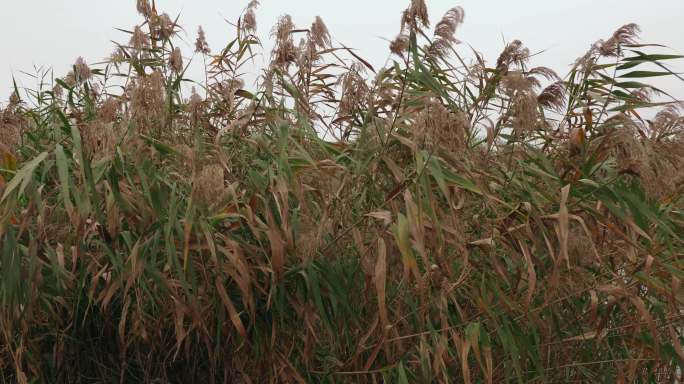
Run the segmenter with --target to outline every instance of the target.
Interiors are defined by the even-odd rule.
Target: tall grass
[[[424,0],[413,0],[402,16],[400,35],[391,43],[393,64],[377,70],[348,48],[333,46],[322,19],[302,29],[284,15],[272,32],[276,45],[255,89],[244,86],[243,75],[262,46],[256,36],[255,0],[237,21],[233,41],[213,51],[200,29],[192,58],[178,46],[179,21],[138,0],[141,22],[107,62],[92,68],[80,58],[69,74],[35,90],[16,89],[1,115],[0,284],[0,377],[3,382],[134,382],[330,383],[673,382],[684,364],[682,341],[684,258],[684,122],[679,105],[647,82],[653,76],[670,76],[675,87],[682,78],[668,69],[668,60],[681,59],[660,46],[639,43],[637,25],[629,24],[594,45],[562,79],[548,68],[529,66],[530,52],[518,41],[510,42],[492,65],[457,41],[455,34],[465,15],[455,7],[431,31]],[[206,64],[206,79],[192,83],[184,74],[191,59]]]

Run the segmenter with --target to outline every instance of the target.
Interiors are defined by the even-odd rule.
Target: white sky
[[[609,37],[617,27],[630,22],[637,22],[643,28],[642,41],[669,45],[668,53],[684,53],[684,0],[576,0],[572,1],[542,0],[427,0],[433,25],[447,9],[460,4],[465,10],[465,23],[456,34],[458,38],[483,53],[489,62],[495,61],[505,42],[520,39],[532,52],[545,51],[533,60],[533,64],[553,67],[562,77],[574,59],[583,54],[595,40]],[[78,56],[83,56],[89,64],[99,61],[113,52],[112,40],[127,42],[128,37],[114,28],[130,29],[141,20],[135,9],[135,0],[0,0],[3,6],[0,15],[0,100],[6,100],[11,90],[12,75],[16,76],[20,86],[35,87],[35,83],[19,71],[32,71],[33,66],[53,66],[56,76],[63,76]],[[258,28],[264,42],[268,42],[268,34],[280,14],[289,13],[299,27],[308,27],[317,14],[323,18],[335,40],[353,48],[376,67],[381,67],[388,58],[387,39],[392,39],[398,31],[401,12],[410,0],[291,0],[262,0],[257,13]],[[204,26],[212,50],[218,50],[233,37],[234,29],[224,19],[234,21],[249,0],[157,0],[157,9],[173,16],[181,14],[181,24],[186,30],[184,53],[190,55],[198,24]],[[657,85],[679,98],[684,98],[684,83],[659,79]],[[684,72],[684,60],[672,64],[675,70]]]

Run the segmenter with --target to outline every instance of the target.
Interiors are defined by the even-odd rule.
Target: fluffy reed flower
[[[80,132],[85,150],[86,154],[90,159],[95,160],[101,159],[113,154],[120,137],[118,126],[112,122],[106,122],[102,120],[96,120],[82,126]]]
[[[514,41],[506,45],[506,46],[500,55],[497,60],[497,69],[506,69],[513,63],[526,61],[529,56],[529,50],[523,46],[522,42],[518,40],[514,40]]]
[[[0,153],[3,151],[12,152],[20,139],[23,128],[24,120],[21,115],[17,112],[17,108],[20,104],[20,100],[18,96],[15,92],[12,92],[9,99],[9,103],[4,110],[0,110]]]
[[[53,97],[55,99],[60,99],[63,95],[63,88],[60,84],[56,83],[55,84],[52,89]]]
[[[525,76],[522,71],[509,71],[502,77],[501,82],[501,86],[506,94],[510,96],[514,95],[517,92],[531,92],[534,86],[538,85],[535,79]]]
[[[282,15],[271,33],[271,35],[276,37],[276,43],[272,54],[273,56],[273,64],[279,67],[286,68],[292,63],[296,61],[297,55],[297,49],[292,38],[291,33],[295,28],[290,15]]]
[[[442,19],[435,25],[434,36],[435,38],[431,45],[430,49],[433,54],[444,55],[453,45],[458,43],[458,41],[455,37],[455,33],[459,25],[463,23],[464,17],[464,10],[461,6],[452,8],[446,12]]]
[[[519,134],[531,131],[536,127],[538,112],[537,108],[538,108],[537,98],[532,91],[525,91],[521,92],[518,92],[514,98],[512,110],[513,116],[513,131]]]
[[[234,101],[234,97],[237,90],[244,88],[244,80],[237,78],[235,79],[225,80],[220,83],[216,85],[216,91],[227,104],[228,105],[232,106]]]
[[[192,123],[196,125],[201,119],[204,109],[204,101],[201,96],[197,93],[195,88],[193,87],[191,92],[191,96],[188,101],[186,106],[186,110],[190,113]]]
[[[566,104],[566,89],[565,85],[563,81],[557,81],[548,86],[538,95],[537,100],[538,104],[542,106],[550,109],[557,112],[561,112],[565,108]]]
[[[627,44],[633,44],[637,42],[640,28],[637,24],[632,23],[624,25],[616,30],[610,38],[606,40],[603,39],[596,41],[586,53],[575,61],[575,66],[585,71],[589,71],[599,56],[614,57],[619,54],[619,46]]]
[[[76,86],[77,84],[76,78],[74,73],[73,71],[69,71],[65,77],[63,78],[63,82],[70,88],[72,88]]]
[[[210,53],[210,51],[203,28],[200,25],[198,28],[198,34],[197,38],[195,42],[195,52],[205,54],[205,55]]]
[[[338,83],[341,87],[341,95],[338,114],[341,116],[348,116],[352,115],[359,105],[366,97],[368,94],[368,87],[362,75],[363,73],[363,67],[356,63],[351,66],[348,72],[344,74],[338,79]]]
[[[149,0],[137,0],[136,8],[137,8],[138,13],[145,17],[145,18],[149,18],[152,14],[152,8],[149,2]]]
[[[120,111],[121,104],[118,98],[114,97],[108,97],[100,106],[98,110],[96,119],[81,126],[81,133],[84,146],[87,156],[92,159],[100,159],[111,155],[115,150],[121,136],[120,127],[116,122],[118,116]]]
[[[651,88],[645,87],[642,88],[637,88],[630,92],[629,96],[635,100],[635,101],[640,102],[650,102],[653,95],[657,92]]]
[[[212,164],[208,165],[202,166],[195,178],[194,183],[194,189],[196,200],[200,205],[209,206],[213,203],[221,199],[225,194],[227,190],[225,183],[225,173],[223,167],[219,164]]]
[[[124,62],[125,61],[125,57],[124,53],[121,48],[116,48],[112,53],[109,58],[109,62],[113,64],[119,64]]]
[[[244,17],[243,15],[242,25],[244,30],[248,31],[253,33],[256,32],[257,26],[256,16],[254,10],[250,8],[246,11]]]
[[[131,85],[129,93],[130,95],[130,109],[136,128],[139,132],[148,132],[160,129],[165,117],[166,106],[165,101],[165,85],[163,75],[157,70],[148,75],[136,79]]]
[[[257,24],[255,10],[259,3],[255,0],[253,0],[249,3],[242,20],[242,29],[248,32],[255,33],[257,29]]]
[[[456,112],[452,112],[436,99],[430,99],[417,115],[417,117],[413,124],[413,134],[417,141],[425,140],[427,144],[441,147],[456,155],[462,154],[465,149],[467,132],[470,127],[470,122],[466,114],[460,111]]]
[[[8,110],[12,110],[12,109],[17,107],[21,103],[21,99],[17,93],[16,91],[12,91],[9,97]]]
[[[314,47],[322,49],[330,46],[331,42],[330,35],[327,27],[320,16],[316,16],[315,20],[312,24],[310,30],[309,36],[309,40]]]
[[[684,164],[684,156],[681,152],[678,158],[676,148],[681,144],[673,146],[666,145],[662,146],[655,146],[648,140],[644,138],[640,139],[640,127],[625,114],[618,114],[605,123],[610,125],[610,148],[616,164],[617,170],[620,174],[625,174],[639,178],[647,196],[654,200],[659,200],[677,193],[678,185],[684,182],[684,177],[681,172],[681,168]]]
[[[280,17],[276,25],[272,31],[271,35],[276,37],[279,43],[280,42],[291,38],[291,33],[294,28],[294,24],[290,15],[285,14]]]
[[[674,103],[665,107],[658,112],[650,123],[650,130],[656,135],[662,136],[665,135],[678,135],[680,139],[684,139],[684,116],[680,113],[684,107],[684,103]]]
[[[183,69],[183,59],[181,51],[179,47],[175,47],[173,51],[171,53],[169,57],[169,67],[177,74],[179,74]]]
[[[150,28],[155,38],[162,39],[168,39],[174,35],[175,31],[176,24],[172,21],[170,17],[167,13],[163,13],[162,15],[158,16],[153,16],[150,20]]]
[[[404,52],[408,49],[409,45],[409,36],[405,34],[399,34],[390,44],[390,51],[394,54],[399,55],[397,56],[402,56]]]
[[[136,53],[139,53],[146,49],[150,47],[150,40],[148,35],[144,32],[142,30],[140,26],[135,26],[133,33],[129,42],[129,45],[133,48]]]
[[[82,57],[78,57],[74,65],[74,74],[77,82],[80,83],[84,82],[91,78],[92,74],[91,70]]]
[[[620,45],[633,44],[637,41],[640,28],[637,24],[632,23],[624,25],[615,31],[611,37],[608,40],[600,42],[597,47],[600,54],[604,56],[612,57],[617,56]]]
[[[108,97],[102,104],[98,112],[98,119],[102,121],[107,123],[114,122],[118,115],[120,110],[121,104],[119,99],[115,97]]]
[[[411,0],[410,6],[402,13],[401,26],[401,30],[404,31],[407,25],[413,31],[421,30],[423,27],[426,28],[430,26],[427,8],[424,0]]]
[[[560,80],[560,78],[556,72],[552,69],[547,67],[542,66],[538,66],[531,69],[527,72],[528,76],[540,76],[546,79],[547,80]]]

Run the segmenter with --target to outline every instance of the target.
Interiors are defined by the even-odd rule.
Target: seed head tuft
[[[195,44],[195,52],[205,54],[205,55],[210,53],[210,49],[206,40],[205,32],[201,26],[199,26],[198,29],[198,35]]]

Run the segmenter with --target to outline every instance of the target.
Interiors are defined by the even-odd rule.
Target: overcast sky
[[[496,0],[427,0],[432,22],[438,21],[447,9],[460,4],[465,10],[465,23],[456,34],[460,40],[473,46],[490,62],[495,60],[506,41],[520,39],[532,52],[545,51],[533,60],[534,64],[552,67],[563,76],[575,58],[583,54],[596,39],[608,38],[614,30],[625,23],[636,22],[642,27],[643,42],[657,42],[671,47],[671,53],[684,53],[684,0],[578,0],[570,1]],[[112,40],[126,42],[128,38],[115,27],[129,29],[141,20],[135,9],[135,0],[4,0],[0,20],[0,100],[5,101],[10,94],[12,74],[25,86],[31,87],[35,84],[20,71],[32,71],[33,65],[53,67],[56,76],[63,76],[78,56],[83,56],[90,63],[100,61],[113,51]],[[262,0],[257,13],[259,33],[264,41],[279,15],[289,13],[298,26],[307,27],[318,14],[323,18],[336,41],[357,49],[359,54],[377,67],[383,65],[388,57],[387,41],[398,33],[400,14],[410,0]],[[184,53],[190,54],[198,25],[204,26],[211,47],[216,51],[234,36],[234,29],[225,20],[235,20],[249,0],[157,0],[157,9],[173,16],[181,13],[181,24],[186,30]],[[667,80],[657,84],[671,91],[677,98],[684,98],[684,84]],[[684,71],[684,61],[673,65],[677,71]]]

